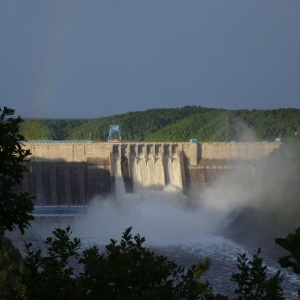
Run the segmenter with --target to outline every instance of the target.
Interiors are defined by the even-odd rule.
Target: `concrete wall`
[[[79,143],[57,143],[53,142],[41,143],[26,143],[23,147],[31,151],[29,170],[25,175],[22,184],[15,189],[22,191],[28,191],[35,196],[35,205],[84,205],[95,195],[103,195],[114,194],[116,190],[116,168],[118,161],[121,165],[119,176],[124,178],[126,192],[135,192],[136,187],[151,186],[159,189],[170,183],[180,187],[185,194],[191,189],[198,188],[210,183],[221,173],[237,166],[237,162],[249,164],[269,154],[280,146],[280,143]],[[153,174],[153,172],[162,172],[165,174]],[[139,176],[135,174],[138,170]]]
[[[112,145],[107,145],[99,143],[61,143],[50,142],[46,143],[28,143],[23,146],[31,151],[30,162],[28,167],[28,171],[25,175],[21,185],[16,187],[16,191],[28,191],[35,197],[34,202],[37,205],[85,205],[94,196],[100,194],[105,196],[112,192],[111,179],[111,174],[110,155],[112,151]]]
[[[258,142],[236,143],[215,142],[217,143],[209,143],[185,144],[186,161],[185,166],[185,176],[186,180],[185,185],[185,191],[189,192],[203,188],[216,180],[220,175],[242,167],[247,168],[252,168],[262,158],[268,155],[280,147],[281,143],[264,143]]]
[[[281,143],[269,143],[253,142],[237,143],[229,142],[231,143],[221,142],[213,142],[209,143],[191,143],[193,144],[185,143],[183,144],[183,148],[186,155],[189,159],[190,165],[195,166],[202,160],[210,159],[213,160],[224,160],[222,159],[231,160],[249,160],[260,159],[264,156],[268,155],[280,146]]]
[[[84,162],[93,161],[94,159],[109,158],[112,151],[113,144],[107,143],[87,143],[81,142],[73,143],[63,142],[57,143],[53,142],[41,143],[35,142],[37,143],[32,143],[24,144],[24,148],[29,149],[32,154],[29,158],[33,162],[42,162],[46,160],[50,160],[53,162],[58,162],[62,161],[67,162]]]

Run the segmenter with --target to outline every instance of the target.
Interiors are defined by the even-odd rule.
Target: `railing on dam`
[[[81,216],[86,214],[88,209],[88,206],[34,206],[33,216],[36,217],[51,217],[55,216],[64,217],[68,217]]]
[[[22,141],[22,143],[31,143],[39,144],[37,143],[46,144],[55,143],[60,144],[64,143],[63,144],[67,143],[72,144],[83,143],[87,144],[92,143],[94,142],[91,140],[25,140],[27,141]]]

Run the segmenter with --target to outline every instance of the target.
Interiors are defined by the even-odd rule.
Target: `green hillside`
[[[27,140],[85,140],[90,139],[107,141],[110,125],[117,124],[121,126],[122,140],[131,141],[171,141],[182,142],[189,141],[190,138],[195,138],[202,142],[215,141],[274,141],[277,137],[281,136],[283,140],[292,138],[299,129],[300,125],[300,109],[252,110],[230,110],[207,108],[195,106],[186,106],[181,108],[163,109],[154,109],[143,111],[132,112],[95,119],[53,119],[25,120],[21,126],[21,132]]]

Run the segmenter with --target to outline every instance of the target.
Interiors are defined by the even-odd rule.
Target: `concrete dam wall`
[[[124,193],[135,193],[143,189],[162,190],[166,185],[171,184],[187,194],[194,189],[203,187],[215,180],[222,173],[237,168],[242,165],[251,165],[272,152],[279,147],[281,143],[116,143],[52,142],[33,142],[25,144],[24,148],[29,149],[31,153],[28,169],[21,184],[15,188],[19,191],[28,191],[35,197],[34,201],[35,205],[86,205],[94,196],[99,195],[103,196],[112,195],[118,196]]]

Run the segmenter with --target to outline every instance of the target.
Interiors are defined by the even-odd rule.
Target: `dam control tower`
[[[108,141],[121,141],[121,130],[119,125],[110,125],[109,135],[108,137]],[[113,136],[114,133],[117,133],[118,135],[118,139],[114,139]]]

